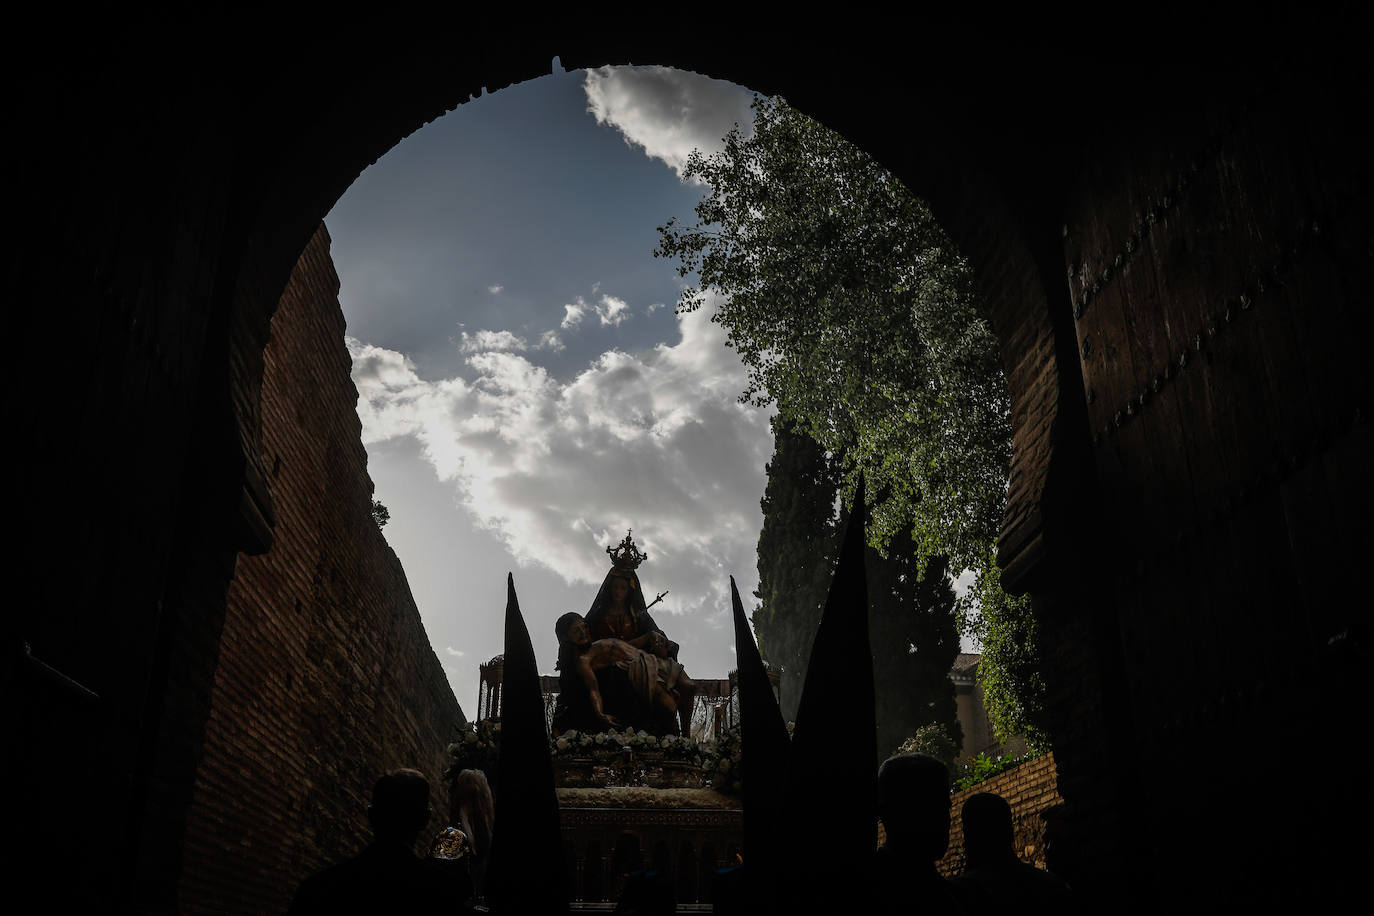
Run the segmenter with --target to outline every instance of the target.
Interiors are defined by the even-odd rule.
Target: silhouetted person
[[[631,873],[628,877],[623,891],[613,912],[633,916],[672,916],[676,909],[675,893],[671,881],[664,875],[650,870]]]
[[[450,788],[450,824],[462,832],[467,843],[470,856],[468,866],[474,887],[474,893],[480,896],[484,893],[485,874],[494,828],[494,800],[485,772],[475,769],[462,769],[453,778]]]
[[[885,843],[875,853],[872,883],[875,913],[961,914],[966,912],[956,889],[938,873],[934,865],[944,854],[948,845],[950,800],[948,771],[939,760],[922,754],[903,754],[889,758],[880,767],[878,777],[878,809],[886,834]]]
[[[429,806],[429,783],[421,772],[404,768],[386,774],[375,783],[368,815],[374,835],[373,842],[358,856],[320,872],[303,882],[288,912],[293,916],[313,916],[317,914],[424,914],[461,912],[471,885],[455,879],[454,873],[416,856],[413,849],[417,836],[433,814]]]
[[[1074,901],[1066,882],[1054,875],[1021,861],[1015,853],[1011,807],[1003,798],[991,793],[978,793],[966,800],[961,811],[963,826],[966,863],[965,871],[952,882],[963,892],[973,914],[1000,914],[1011,912],[1038,914],[1065,913],[1073,911]]]

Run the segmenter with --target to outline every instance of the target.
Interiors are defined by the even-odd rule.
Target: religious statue
[[[575,613],[564,614],[554,628],[559,640],[560,695],[554,712],[553,727],[555,734],[572,729],[594,731],[628,726],[660,735],[678,733],[688,736],[696,687],[677,661],[678,644],[669,641],[649,614],[635,570],[648,557],[637,550],[629,533],[617,548],[606,548],[613,564],[585,618]]]
[[[667,639],[648,611],[636,572],[638,566],[649,558],[638,550],[631,537],[632,531],[616,548],[606,547],[612,561],[612,568],[607,574],[585,618],[593,639],[616,638],[658,655],[677,659],[678,644]]]
[[[573,611],[559,619],[555,627],[560,643],[559,667],[563,673],[560,700],[568,696],[562,723],[555,714],[555,732],[574,727],[577,720],[585,730],[596,731],[636,724],[622,717],[632,716],[655,727],[648,728],[656,734],[678,731],[670,725],[677,716],[683,736],[689,736],[691,704],[696,688],[675,659],[654,655],[617,638],[592,640],[585,620]],[[631,707],[619,709],[607,706],[601,690],[600,673],[614,669],[624,673],[635,702]]]

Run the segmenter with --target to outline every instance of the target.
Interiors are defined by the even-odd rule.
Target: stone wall
[[[374,779],[385,770],[406,765],[425,771],[435,785],[433,809],[447,811],[446,796],[437,780],[444,764],[443,747],[464,719],[422,625],[401,565],[370,515],[372,484],[367,472],[338,296],[339,282],[329,255],[329,236],[322,225],[302,254],[272,322],[262,383],[262,460],[276,517],[273,549],[258,557],[241,556],[231,583],[212,704],[187,828],[179,904],[183,913],[282,912],[300,879],[327,863],[354,853],[367,841],[365,810]]]

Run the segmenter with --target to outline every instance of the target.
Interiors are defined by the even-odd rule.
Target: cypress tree
[[[761,503],[764,521],[758,544],[759,601],[751,617],[760,652],[766,661],[782,668],[780,709],[785,720],[794,722],[817,628],[835,568],[840,532],[848,513],[836,511],[842,475],[840,462],[799,427],[777,417],[774,421],[775,451],[768,465],[767,487]],[[881,761],[924,724],[940,723],[957,745],[962,738],[950,674],[960,647],[954,612],[955,598],[945,557],[932,558],[922,578],[910,529],[890,541],[886,557],[870,546],[866,554],[869,601],[869,624],[877,702],[877,755]]]
[[[759,583],[752,620],[760,652],[769,663],[782,668],[780,709],[786,721],[794,721],[814,638],[831,581],[839,545],[835,507],[838,490],[838,473],[825,449],[797,427],[774,418],[775,452],[767,467],[768,481],[761,504],[764,520],[758,544]]]
[[[960,648],[954,613],[956,598],[948,573],[948,562],[943,556],[931,559],[922,578],[920,569],[910,531],[891,539],[886,558],[870,548],[867,560],[870,610],[869,621],[876,683],[882,687],[876,694],[877,758],[883,760],[919,728],[930,723],[943,725],[956,746],[961,743],[962,732],[957,715],[954,687],[949,675]]]

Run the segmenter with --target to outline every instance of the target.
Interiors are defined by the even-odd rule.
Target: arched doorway
[[[1192,19],[1186,42],[1172,26],[1146,27],[1110,45],[1082,22],[1042,21],[1055,32],[1046,45],[933,43],[913,61],[906,33],[848,50],[829,33],[784,46],[690,36],[623,43],[528,35],[507,49],[456,53],[451,31],[438,26],[388,46],[381,29],[280,21],[266,37],[221,50],[185,34],[169,58],[153,28],[110,37],[53,30],[75,46],[50,57],[68,69],[26,95],[17,118],[34,147],[21,151],[17,209],[30,233],[11,274],[17,301],[60,305],[23,313],[25,339],[69,341],[47,398],[12,398],[14,424],[31,442],[17,514],[29,523],[12,649],[31,708],[20,746],[59,746],[73,718],[59,711],[71,687],[42,673],[50,667],[101,698],[90,728],[102,764],[93,791],[121,814],[121,853],[89,864],[92,887],[121,887],[123,899],[168,908],[215,659],[223,591],[237,552],[266,549],[272,520],[253,416],[268,318],[289,271],[330,203],[372,157],[471,92],[539,74],[555,53],[568,65],[660,61],[785,94],[798,106],[863,145],[933,205],[986,283],[1013,393],[1018,456],[1002,547],[1007,576],[1030,590],[1057,647],[1050,667],[1064,697],[1063,793],[1094,838],[1118,836],[1130,799],[1206,799],[1177,769],[1097,777],[1087,748],[1104,733],[1116,767],[1142,750],[1153,761],[1198,746],[1234,746],[1274,717],[1319,707],[1317,682],[1352,683],[1360,641],[1346,625],[1356,590],[1338,583],[1333,601],[1311,596],[1307,569],[1353,566],[1364,545],[1358,469],[1368,465],[1367,379],[1340,369],[1359,365],[1368,320],[1348,304],[1366,275],[1352,239],[1370,186],[1344,113],[1362,108],[1362,55],[1306,51],[1304,22],[1279,18],[1265,34],[1287,53],[1250,53],[1212,20]],[[1173,279],[1126,292],[1116,261],[1154,193],[1165,223],[1235,229],[1224,236],[1185,231],[1124,270]],[[1198,397],[1178,398],[1156,355],[1182,356],[1181,339],[1132,349],[1167,323],[1146,305],[1163,302],[1198,306],[1184,326]],[[1219,184],[1186,204],[1175,190],[1192,140],[1240,128],[1210,150]],[[1206,657],[1153,612],[1159,608],[1206,611],[1211,646],[1239,633],[1236,646]],[[66,798],[68,784],[90,784],[86,764],[38,765],[25,770],[45,798]],[[1176,671],[1224,658],[1197,697],[1172,694]],[[922,129],[935,143],[910,142],[910,87],[936,87]],[[1270,864],[1295,877],[1321,857],[1288,841]],[[1166,423],[1195,430],[1188,438],[1144,434],[1171,398],[1188,403]],[[1306,836],[1331,834],[1345,815],[1330,805],[1312,813]],[[46,352],[20,355],[21,378],[49,378]],[[264,46],[278,68],[249,71],[241,49]],[[1104,868],[1126,861],[1122,846],[1094,842]],[[1247,775],[1247,786],[1282,784],[1277,764]],[[1073,314],[1082,293],[1083,264],[1099,310]],[[1180,271],[1182,263],[1243,265],[1240,273]],[[52,418],[45,403],[86,404],[78,417]],[[1146,819],[1145,846],[1171,839],[1165,825]],[[1284,283],[1268,312],[1250,290]],[[1327,21],[1320,47],[1331,48],[1347,30]],[[1075,717],[1077,697],[1101,698],[1091,715]],[[1157,49],[1185,44],[1202,52],[1165,58]],[[1213,469],[1185,486],[1178,468]],[[1121,386],[1083,384],[1097,370]],[[1244,876],[1245,863],[1227,860],[1217,868]],[[1367,797],[1344,782],[1332,796]]]

